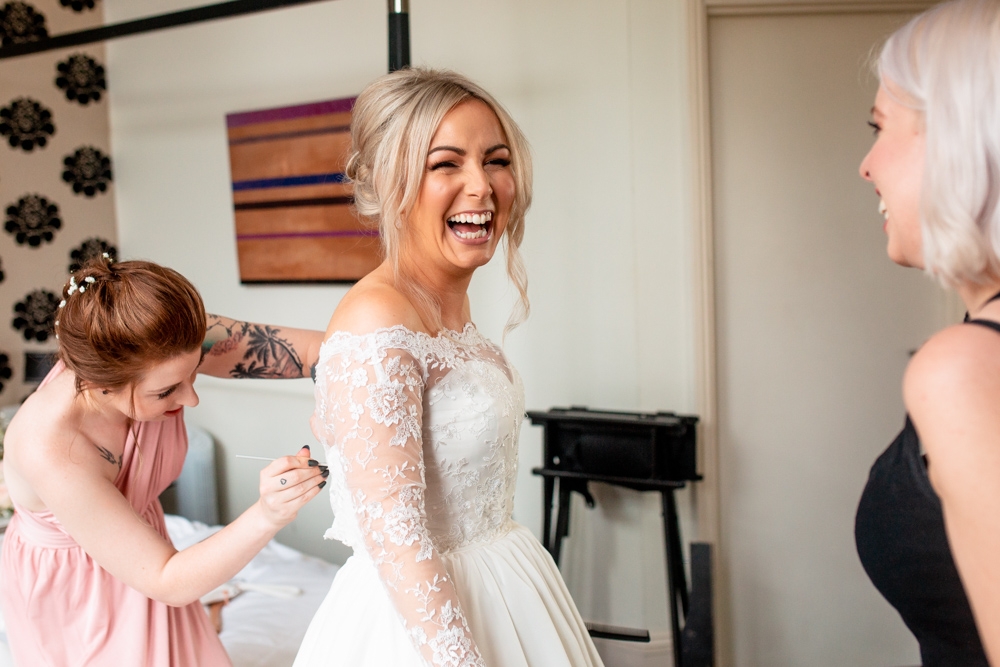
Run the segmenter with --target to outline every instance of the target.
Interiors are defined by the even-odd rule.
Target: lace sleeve
[[[424,383],[422,368],[408,351],[397,349],[369,350],[363,354],[359,350],[334,356],[321,363],[317,386],[320,398],[316,416],[321,438],[327,447],[331,471],[339,464],[340,479],[331,478],[331,485],[342,484],[339,512],[350,512],[354,547],[370,557],[415,647],[430,665],[453,667],[486,667],[460,607],[455,587],[428,535],[425,508],[425,475],[422,446],[422,402]]]

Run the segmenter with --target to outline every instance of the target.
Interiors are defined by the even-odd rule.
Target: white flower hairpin
[[[96,282],[96,279],[92,276],[87,276],[78,284],[75,280],[75,276],[70,276],[69,286],[67,290],[67,296],[72,295],[78,291],[82,294],[86,291],[86,286]],[[65,306],[65,299],[60,304],[60,308]]]

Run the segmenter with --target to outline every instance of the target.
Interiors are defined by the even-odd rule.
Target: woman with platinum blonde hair
[[[890,259],[903,266],[921,268],[960,295],[968,310],[966,322],[936,333],[915,353],[904,375],[903,392],[907,413],[904,429],[873,467],[856,515],[856,539],[860,559],[876,587],[896,608],[919,642],[923,665],[1000,666],[1000,304],[1000,3],[995,0],[959,0],[938,5],[912,20],[888,39],[878,60],[880,84],[871,120],[877,139],[859,169],[879,194]]]
[[[529,531],[512,520],[519,432],[524,413],[523,386],[501,349],[479,333],[472,322],[467,290],[474,271],[491,260],[502,238],[506,244],[508,273],[522,298],[506,329],[516,326],[527,314],[526,279],[518,252],[531,195],[531,161],[526,140],[510,116],[486,91],[462,76],[448,71],[405,69],[379,78],[358,97],[352,116],[352,154],[347,165],[360,214],[379,224],[386,260],[347,293],[333,314],[318,365],[313,431],[326,448],[334,523],[326,535],[354,548],[308,630],[294,665],[501,667],[589,667],[602,663],[551,557]]]

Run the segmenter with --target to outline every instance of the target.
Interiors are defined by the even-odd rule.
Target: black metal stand
[[[527,413],[532,423],[544,427],[544,465],[531,471],[543,478],[543,544],[559,565],[563,539],[569,535],[570,501],[573,492],[580,493],[591,508],[596,504],[588,489],[589,482],[599,482],[637,490],[659,492],[661,497],[669,610],[675,667],[712,667],[714,663],[711,576],[711,545],[691,543],[691,574],[693,586],[689,592],[684,564],[681,535],[674,491],[702,478],[696,471],[696,425],[699,418],[666,412],[636,413],[593,411],[582,406]],[[633,630],[611,638],[636,641]],[[558,489],[558,508],[553,529],[554,498]]]
[[[682,643],[682,655],[681,666],[686,667],[714,667],[714,632],[712,574],[712,546],[706,543],[691,543],[691,557],[690,561],[691,579],[691,591],[689,612],[685,620]]]
[[[571,494],[574,490],[583,494],[589,505],[593,507],[594,501],[585,485],[591,481],[621,486],[641,491],[657,491],[661,493],[668,595],[668,607],[676,666],[683,665],[682,648],[681,616],[687,620],[690,606],[683,556],[678,516],[673,491],[687,485],[682,481],[651,480],[643,481],[620,477],[538,468],[533,468],[531,472],[544,478],[543,520],[543,545],[551,554],[558,566],[560,562],[562,540],[568,536]],[[559,502],[554,536],[552,532],[552,512],[556,486],[558,486]]]

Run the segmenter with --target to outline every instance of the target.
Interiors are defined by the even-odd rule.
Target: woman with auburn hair
[[[397,71],[374,81],[358,98],[352,114],[352,153],[347,166],[359,212],[379,225],[386,261],[347,292],[333,315],[318,364],[314,431],[327,449],[335,521],[327,535],[354,548],[307,631],[295,667],[321,666],[586,667],[602,663],[552,559],[530,532],[512,520],[519,433],[524,414],[522,382],[500,348],[481,335],[472,322],[467,290],[474,271],[491,260],[501,240],[506,244],[508,274],[522,298],[507,330],[527,317],[526,279],[519,252],[531,191],[531,163],[527,142],[507,112],[485,90],[456,73],[417,68]]]
[[[314,360],[321,340],[320,332],[266,328],[205,314],[200,294],[178,272],[144,261],[113,263],[106,256],[77,270],[64,288],[56,326],[59,361],[15,415],[4,437],[6,480],[16,509],[3,541],[0,594],[11,652],[17,665],[185,667],[231,664],[198,598],[234,576],[324,485],[325,470],[311,459],[308,447],[270,463],[260,474],[260,499],[232,523],[197,545],[178,552],[169,541],[158,496],[180,474],[188,446],[182,411],[199,403],[193,384],[197,372],[226,376],[240,375],[244,359],[260,355],[247,342],[262,335],[281,338],[281,354],[262,359],[265,376],[301,377],[306,366],[297,350]]]
[[[1000,305],[1000,3],[995,0],[960,0],[941,4],[912,20],[888,39],[877,62],[880,81],[871,123],[878,138],[860,166],[861,176],[873,183],[880,200],[890,259],[900,265],[922,269],[959,294],[968,309],[966,322],[937,332],[915,353],[907,368],[902,386],[907,415],[904,430],[874,465],[857,512],[856,537],[860,559],[876,587],[894,605],[919,642],[923,666],[1000,666]]]

